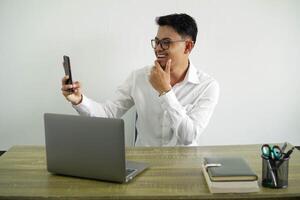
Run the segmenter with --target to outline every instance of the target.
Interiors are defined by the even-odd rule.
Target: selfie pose
[[[136,123],[137,137],[135,143],[136,146],[165,146],[188,145],[200,145],[200,136],[209,122],[219,97],[219,86],[216,80],[207,74],[195,67],[189,58],[195,44],[197,36],[197,25],[194,19],[190,16],[186,14],[173,14],[164,16],[157,17],[156,22],[158,26],[158,30],[155,38],[150,41],[156,57],[153,65],[134,71],[118,89],[115,98],[102,103],[95,102],[83,94],[80,82],[76,81],[71,84],[67,83],[69,76],[65,76],[62,80],[62,93],[68,101],[70,101],[79,114],[94,117],[119,118],[123,116],[132,106],[135,106],[137,114]]]

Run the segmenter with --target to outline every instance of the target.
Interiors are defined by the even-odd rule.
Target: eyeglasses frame
[[[169,39],[164,39],[160,40],[155,38],[156,39],[151,39],[151,45],[153,49],[156,49],[158,46],[159,44],[160,46],[163,50],[167,50],[169,49],[171,44],[173,43],[180,42],[184,42],[189,41],[185,39],[177,40],[174,41]],[[168,41],[169,43],[167,48],[164,48],[162,44],[163,41]],[[154,42],[155,46],[153,44]]]

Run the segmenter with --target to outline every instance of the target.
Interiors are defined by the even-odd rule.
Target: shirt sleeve
[[[118,87],[117,92],[116,90],[115,97],[111,100],[107,100],[107,101],[103,103],[99,103],[89,98],[84,95],[83,96],[82,102],[78,105],[72,105],[75,110],[81,115],[89,116],[94,117],[120,118],[134,105],[134,102],[131,94],[133,85],[134,77],[134,73],[132,73],[122,85]]]
[[[201,134],[207,125],[211,117],[215,107],[218,101],[219,95],[219,84],[214,79],[207,87],[205,91],[197,101],[188,109],[182,106],[178,100],[175,94],[172,90],[167,93],[160,98],[162,108],[167,112],[170,119],[171,128],[177,139],[177,144],[186,145],[197,145]]]

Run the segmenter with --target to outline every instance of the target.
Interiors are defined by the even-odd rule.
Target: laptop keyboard
[[[128,169],[130,168],[126,169],[126,176],[127,176],[136,171],[136,169]]]

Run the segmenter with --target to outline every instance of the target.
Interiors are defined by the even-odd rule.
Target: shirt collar
[[[198,72],[194,65],[193,65],[191,61],[190,60],[190,64],[187,72],[183,82],[190,82],[195,84],[199,84],[200,82],[198,75]]]

